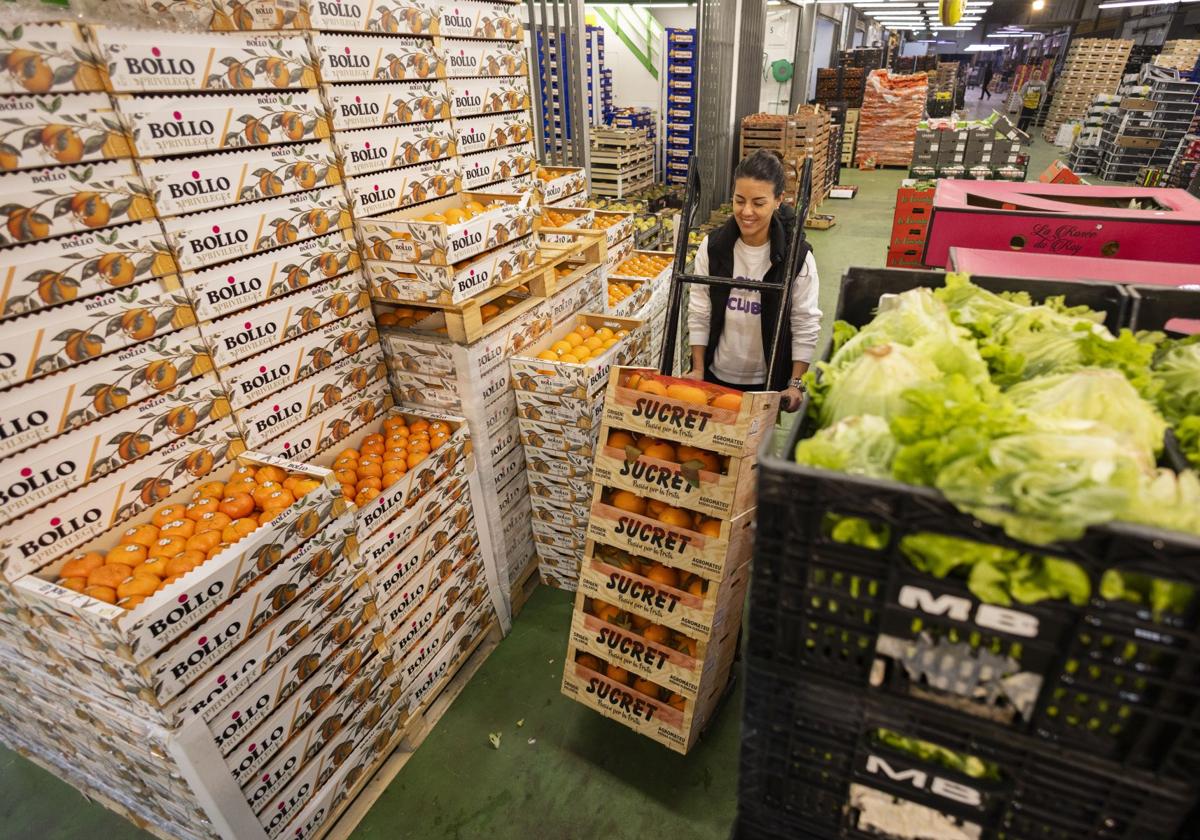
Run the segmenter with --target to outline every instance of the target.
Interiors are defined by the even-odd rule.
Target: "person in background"
[[[984,65],[983,72],[981,92],[983,99],[990,99],[991,93],[989,89],[994,73],[993,64],[989,62]]]
[[[1022,106],[1017,127],[1026,132],[1036,117],[1047,88],[1047,82],[1031,78],[1021,89]]]
[[[775,292],[696,284],[690,287],[688,320],[694,377],[739,390],[780,390],[783,410],[796,411],[803,397],[802,375],[808,368],[820,330],[821,313],[818,307],[818,273],[811,247],[802,237],[800,245],[803,259],[787,300]],[[735,169],[732,201],[733,217],[701,242],[694,260],[694,274],[762,281],[779,281],[793,225],[800,223],[791,207],[782,203],[786,180],[783,164],[777,155],[761,149],[743,159]],[[766,371],[770,341],[781,305],[786,309],[774,370]]]

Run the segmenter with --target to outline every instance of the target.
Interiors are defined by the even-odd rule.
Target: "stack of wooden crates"
[[[1062,72],[1054,86],[1053,97],[1042,138],[1054,143],[1060,125],[1081,118],[1097,94],[1114,94],[1118,89],[1133,42],[1129,40],[1095,39],[1081,39],[1072,43]]]
[[[787,172],[785,199],[790,203],[794,198],[805,158],[812,158],[812,183],[810,213],[817,208],[828,194],[830,186],[827,173],[827,162],[831,124],[830,112],[818,105],[799,107],[796,113],[788,115],[753,114],[743,118],[741,128],[741,158],[761,148],[778,152],[783,158]]]

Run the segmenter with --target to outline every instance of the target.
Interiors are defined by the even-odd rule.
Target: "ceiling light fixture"
[[[1034,11],[1040,11],[1044,8],[1045,4],[1045,0],[1033,0],[1031,7]]]
[[[1119,8],[1158,5],[1165,5],[1186,4],[1200,2],[1200,0],[1124,0],[1121,2],[1108,2],[1099,4],[1098,8]]]

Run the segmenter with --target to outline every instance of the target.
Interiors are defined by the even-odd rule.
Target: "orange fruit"
[[[210,498],[219,499],[224,497],[225,493],[225,483],[220,481],[211,481],[200,485],[195,494],[195,498]]]
[[[423,419],[418,419],[409,424],[410,431],[412,434],[416,434],[429,428],[429,422]]]
[[[186,538],[181,536],[165,536],[156,541],[154,545],[150,547],[148,554],[148,558],[167,557],[172,557],[186,549]]]
[[[690,385],[677,383],[669,385],[666,389],[666,396],[672,399],[691,404],[702,405],[708,405],[709,395],[704,389]]]
[[[185,518],[166,523],[159,531],[160,537],[180,537],[185,540],[194,534],[195,528],[195,522],[191,519]]]
[[[138,544],[125,544],[116,547],[108,552],[105,560],[106,564],[122,564],[130,566],[134,566],[145,561],[148,556],[148,547]]]
[[[160,527],[168,522],[178,519],[183,519],[186,515],[186,509],[184,505],[176,504],[161,507],[153,514],[152,519],[153,524]]]
[[[386,489],[389,488],[402,478],[405,473],[397,470],[389,470],[384,473],[382,480],[382,489]]]
[[[358,478],[356,470],[347,469],[343,468],[334,470],[334,477],[340,484],[355,484]]]
[[[660,584],[674,588],[678,587],[679,581],[678,572],[674,569],[656,562],[649,565],[643,572],[645,577]]]
[[[609,505],[628,512],[640,515],[645,513],[646,507],[646,500],[626,490],[619,490],[614,492],[610,498]]]
[[[195,520],[205,513],[218,510],[219,508],[219,499],[224,497],[200,497],[188,503],[185,507],[185,515],[188,519]]]
[[[654,683],[647,679],[641,678],[635,678],[632,684],[632,688],[636,691],[652,698],[658,701],[660,694],[660,688]]]
[[[584,339],[578,332],[573,331],[564,336],[563,340],[573,348],[579,346],[583,343]]]
[[[354,483],[345,483],[341,484],[341,492],[343,497],[348,500],[352,500],[356,493],[356,479]]]
[[[220,532],[215,530],[210,530],[194,534],[186,540],[185,547],[188,550],[192,550],[201,551],[206,553],[221,542]]]
[[[601,327],[595,331],[595,337],[605,341],[614,337],[614,333],[609,327]]]
[[[740,411],[742,403],[742,395],[734,393],[722,393],[713,398],[710,404],[713,408],[735,411]]]
[[[647,500],[647,511],[649,515],[656,518],[665,510],[671,506],[668,503],[657,500]]]
[[[93,569],[87,576],[87,586],[103,586],[115,588],[126,578],[132,574],[132,567],[127,565],[113,563]]]
[[[255,511],[255,502],[252,496],[246,493],[238,493],[225,497],[219,504],[219,512],[234,520],[247,516]]]
[[[121,582],[116,589],[118,599],[123,599],[135,596],[148,596],[154,593],[161,585],[161,579],[147,571],[141,574],[132,576]]]
[[[407,457],[406,465],[408,469],[412,469],[419,465],[425,458],[428,453],[425,451],[414,451]]]
[[[103,586],[99,585],[87,585],[83,591],[84,594],[97,600],[112,604],[116,604],[117,600],[116,591],[114,587]]]
[[[674,462],[676,459],[676,453],[674,447],[665,442],[659,441],[652,444],[643,450],[643,455],[655,459]]]
[[[668,705],[681,712],[685,711],[686,705],[686,698],[676,693],[672,693],[668,699]]]
[[[451,427],[446,423],[442,421],[434,421],[429,426],[428,431],[431,436],[441,433],[449,435],[452,431]]]
[[[186,574],[206,559],[204,555],[194,551],[187,551],[167,560],[165,571],[165,580]]]
[[[354,499],[355,504],[362,507],[368,504],[374,499],[378,497],[380,491],[373,488],[368,487],[359,492]]]
[[[680,445],[676,450],[676,457],[679,463],[686,463],[690,461],[698,461],[702,463],[702,470],[717,473],[721,472],[720,460],[716,454],[706,450],[686,445]]]
[[[273,492],[284,489],[281,483],[272,481],[259,485],[251,494],[256,506],[261,508],[266,498]]]
[[[203,514],[198,520],[195,533],[202,533],[209,530],[215,530],[219,532],[232,522],[233,518],[226,514],[220,511]]]
[[[362,456],[382,456],[386,448],[382,439],[376,442],[364,443],[362,447]]]
[[[159,557],[150,559],[134,567],[133,575],[146,574],[151,574],[157,577],[161,578],[165,576],[165,570],[170,558]]]
[[[721,522],[716,519],[709,518],[702,521],[697,530],[702,534],[709,537],[718,538],[721,536]]]
[[[579,324],[574,328],[574,332],[581,336],[585,341],[585,342],[596,334],[596,330],[587,324]]]
[[[634,437],[629,433],[621,430],[611,430],[606,442],[608,447],[622,449],[626,447],[635,445]]]
[[[631,675],[627,670],[611,663],[606,666],[605,674],[608,679],[623,685],[629,685],[631,680]]]
[[[676,507],[667,507],[659,513],[658,519],[665,524],[679,528],[691,529],[693,525],[691,513]]]
[[[86,577],[92,570],[103,565],[105,561],[103,556],[94,552],[89,552],[77,555],[66,562],[59,572],[60,577],[65,578]]]
[[[283,509],[288,507],[295,503],[296,499],[290,490],[281,487],[269,494],[262,501],[260,506],[264,511],[270,509]]]
[[[655,380],[642,380],[637,386],[637,391],[665,397],[668,389],[659,382]]]
[[[366,477],[360,479],[356,486],[356,494],[364,489],[369,488],[379,490],[382,488],[382,479],[377,477]]]
[[[269,465],[259,468],[254,474],[255,480],[261,484],[270,481],[281,483],[287,479],[287,473],[282,469],[276,466]]]
[[[154,544],[159,537],[159,528],[152,524],[147,523],[128,527],[119,540],[120,545],[142,545],[148,548]]]
[[[381,462],[368,461],[364,462],[360,462],[360,466],[358,472],[358,479],[369,477],[379,478],[382,477],[383,471]]]
[[[60,577],[57,581],[57,585],[69,590],[82,593],[85,589],[87,585],[86,576],[77,576],[75,577]]]
[[[222,538],[222,542],[233,544],[254,531],[259,527],[259,522],[248,515],[245,517],[236,519],[224,528],[221,534]]]
[[[431,443],[432,449],[436,450],[443,445],[449,440],[450,435],[445,433],[435,433],[431,439]]]
[[[600,671],[602,667],[600,660],[596,657],[590,654],[584,653],[577,653],[575,661],[579,665],[594,671]]]

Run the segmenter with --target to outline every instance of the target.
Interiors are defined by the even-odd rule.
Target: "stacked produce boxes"
[[[586,548],[575,606],[562,688],[564,694],[676,751],[688,753],[714,713],[725,690],[738,639],[755,515],[754,457],[763,436],[771,433],[778,405],[777,394],[742,393],[694,381],[669,378],[647,369],[621,368],[611,372],[604,403]]]
[[[1015,127],[1007,117],[994,112],[988,119],[975,121],[928,120],[919,124],[915,136],[910,175],[915,178],[929,178],[933,177],[1012,180],[1023,181],[1027,174],[1030,138],[1026,133]]]
[[[516,395],[520,437],[525,449],[535,542],[541,581],[558,588],[575,589],[586,542],[587,509],[591,499],[590,477],[599,427],[599,410],[612,366],[644,362],[650,339],[648,328],[640,321],[586,313],[576,315],[511,359],[511,376]]]
[[[612,71],[605,68],[604,27],[590,25],[586,25],[585,59],[587,112],[592,126],[603,126],[609,124],[613,110],[612,99]]]
[[[846,110],[843,126],[842,141],[840,152],[840,161],[842,166],[853,166],[855,152],[859,115],[859,108],[850,108]]]
[[[924,115],[927,92],[927,78],[925,72],[908,75],[895,75],[886,70],[875,70],[868,75],[862,108],[860,112],[856,163],[859,167],[872,162],[877,166],[908,166],[912,163],[914,130]]]
[[[662,161],[660,146],[658,112],[647,107],[614,108],[610,125],[618,129],[641,129],[645,131],[649,142],[655,149],[655,163],[654,180],[657,180],[661,171]],[[695,97],[695,80],[688,82],[679,79],[675,88],[668,88],[668,95],[674,94],[686,99]]]
[[[867,68],[850,66],[840,64],[837,68],[822,68],[818,69],[815,97],[816,101],[827,108],[838,107],[861,108]]]
[[[925,478],[903,482],[904,449],[940,448],[948,440],[928,425],[906,438],[896,459],[857,436],[871,419],[842,403],[848,439],[835,440],[828,400],[799,423],[779,456],[764,455],[760,464],[758,521],[746,649],[746,705],[739,785],[739,836],[1072,837],[1114,832],[1131,837],[1186,837],[1196,792],[1198,685],[1177,670],[1189,661],[1200,575],[1182,559],[1196,552],[1196,536],[1153,526],[1129,527],[1106,520],[1136,516],[1124,502],[1089,510],[1087,526],[1045,497],[1009,506],[1024,481],[987,480],[999,493],[980,506],[978,478],[961,485],[954,505]],[[928,272],[851,269],[843,281],[837,315],[866,342],[917,309],[943,324],[920,332],[921,344],[971,323],[954,341],[982,378],[945,402],[935,397],[905,418],[911,431],[941,412],[974,408],[997,421],[979,453],[999,453],[1007,438],[1000,415],[1022,396],[1060,376],[1044,352],[1031,348],[1020,371],[984,363],[978,349],[1011,317],[1090,309],[1094,316],[1071,311],[1084,332],[1116,330],[1123,324],[1155,330],[1180,310],[1180,299],[1141,323],[1125,288],[1101,284],[973,278]],[[1142,399],[1112,361],[1082,375],[1104,377],[1134,405]],[[1081,409],[1050,399],[1036,405],[1020,402],[1026,414],[1079,419]],[[948,477],[959,457],[978,464],[973,454],[925,461],[914,472]],[[945,368],[894,329],[892,352],[908,352],[939,371]],[[1149,447],[1171,445],[1138,420],[1122,425]],[[1014,303],[1005,314],[984,314],[976,305],[984,300]],[[1164,465],[1152,474],[1167,487],[1184,479]],[[812,466],[833,463],[852,449],[856,466],[842,470]],[[1139,516],[1165,520],[1168,509],[1153,505]],[[1077,430],[1055,440],[1056,452],[1064,453]],[[855,389],[840,392],[846,399],[878,397]],[[991,465],[1013,477],[1023,467]],[[1013,347],[1013,335],[998,340],[1001,351]],[[1027,526],[1044,515],[1048,530]]]
[[[655,148],[645,129],[621,129],[592,127],[589,131],[591,148],[591,162],[590,179],[591,191],[597,195],[622,198],[653,183]]]
[[[696,131],[696,92],[684,89],[674,90],[671,84],[675,79],[688,79],[694,82],[697,78],[697,53],[696,32],[694,28],[666,28],[667,96],[665,142],[665,180],[667,184],[686,184],[689,159],[695,151]],[[672,101],[672,95],[680,97],[679,101]]]
[[[1155,66],[1177,70],[1187,73],[1192,72],[1200,61],[1200,39],[1178,39],[1168,41],[1163,44],[1161,50],[1155,57],[1153,61]]]
[[[790,202],[794,200],[805,158],[812,158],[812,181],[810,211],[816,209],[827,195],[830,185],[827,180],[827,160],[830,150],[831,118],[829,112],[819,106],[801,106],[793,115],[753,114],[743,117],[741,125],[740,150],[741,158],[762,147],[780,153],[785,164],[786,175],[785,200]]]
[[[1049,142],[1055,142],[1059,126],[1082,116],[1096,94],[1114,94],[1120,85],[1129,53],[1134,42],[1127,40],[1100,39],[1077,39],[1072,42],[1062,72],[1055,78],[1053,97],[1045,123],[1043,138]]]
[[[537,31],[537,51],[538,73],[541,89],[543,135],[546,153],[563,149],[574,134],[571,123],[570,90],[561,80],[567,74],[561,63],[561,57],[568,54],[567,33],[561,32],[547,40],[540,27]]]

